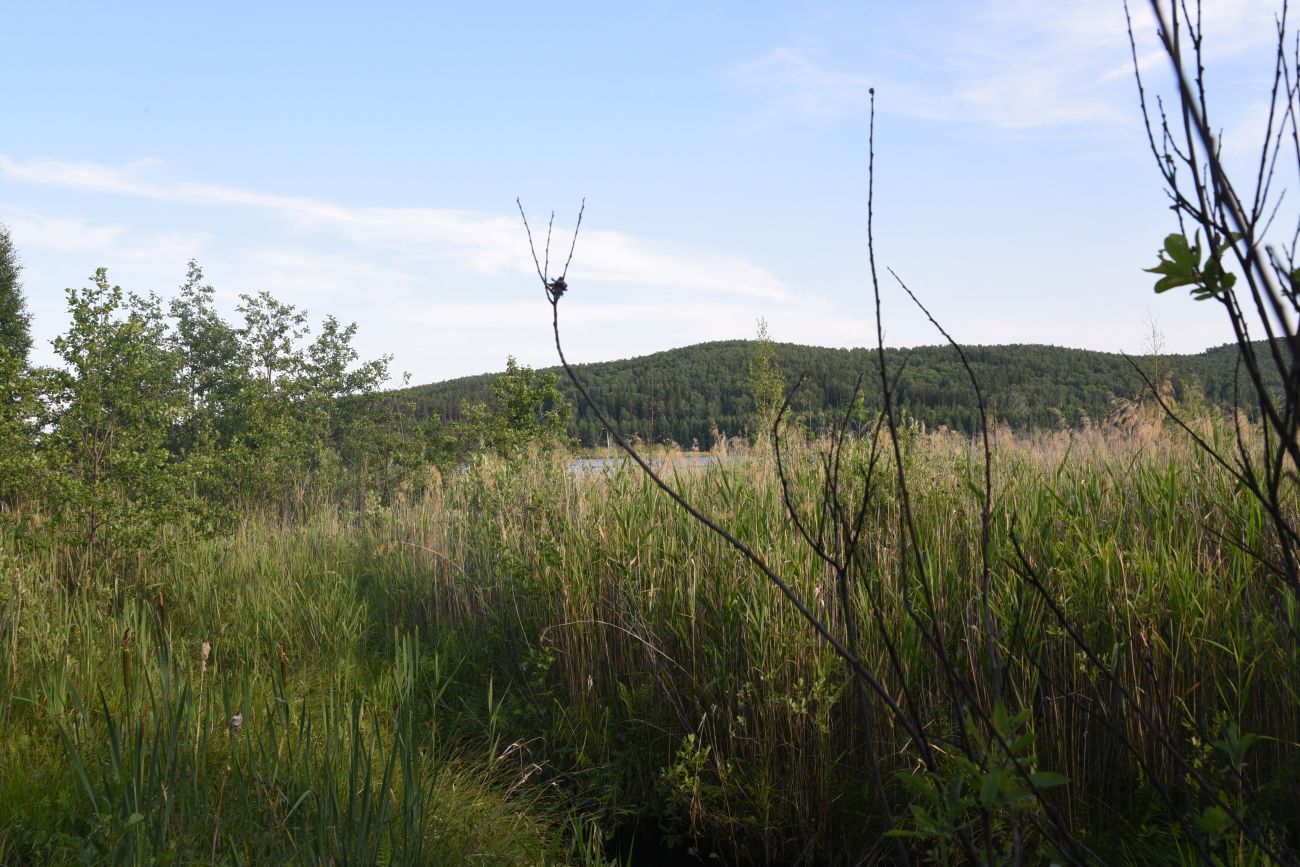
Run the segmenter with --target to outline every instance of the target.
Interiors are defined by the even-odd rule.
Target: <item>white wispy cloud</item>
[[[366,261],[356,256],[297,247],[293,248],[255,249],[241,259],[242,268],[258,287],[299,299],[345,294],[366,286],[370,294],[383,296],[394,290],[409,288],[417,282],[417,277],[409,271]]]
[[[246,207],[277,217],[303,233],[330,233],[354,246],[399,253],[412,258],[436,260],[472,274],[490,276],[515,271],[531,272],[533,268],[517,215],[480,213],[454,209],[351,206],[309,197],[278,195],[223,185],[185,181],[163,183],[148,176],[156,164],[150,161],[117,166],[96,163],[41,160],[18,161],[0,154],[0,175],[19,182],[90,192],[129,196],[185,205]],[[794,300],[778,277],[757,265],[732,256],[692,249],[609,230],[585,231],[579,239],[583,254],[576,262],[573,275],[592,280],[636,286],[667,287],[767,299]]]
[[[732,70],[732,79],[749,87],[770,91],[775,107],[796,113],[826,117],[837,117],[858,112],[868,105],[873,81],[866,75],[829,69],[805,54],[791,47],[778,47],[763,55],[744,63]]]
[[[924,33],[910,44],[908,62],[900,63],[895,41],[904,38],[886,26],[878,50],[847,63],[828,60],[811,50],[781,45],[731,70],[733,82],[768,93],[773,110],[831,118],[858,113],[867,107],[869,88],[876,86],[882,110],[929,119],[978,123],[1009,129],[1098,124],[1134,123],[1132,67],[1124,7],[1115,0],[1075,0],[1069,3],[1044,3],[1039,0],[998,0],[963,7],[939,28],[899,27],[906,33]],[[1205,55],[1208,61],[1253,53],[1276,40],[1272,9],[1257,0],[1217,0],[1204,6]],[[1156,48],[1154,18],[1146,2],[1133,2],[1130,7],[1141,67],[1147,72],[1167,62]]]
[[[12,205],[0,204],[0,219],[24,245],[59,252],[102,251],[112,249],[118,245],[128,230],[123,225],[97,225],[82,217],[56,217]]]
[[[398,368],[413,370],[420,381],[498,368],[508,350],[539,364],[550,363],[549,319],[517,212],[488,213],[438,208],[401,208],[346,205],[313,197],[280,195],[218,184],[160,180],[169,168],[153,160],[117,165],[44,159],[19,160],[0,154],[0,184],[37,186],[107,198],[94,209],[115,212],[116,196],[164,204],[162,218],[200,226],[229,223],[231,214],[213,213],[213,209],[246,210],[254,232],[157,232],[160,215],[136,203],[122,211],[131,216],[108,224],[0,206],[0,221],[10,225],[23,248],[52,252],[46,264],[108,265],[126,286],[165,289],[180,284],[186,259],[201,258],[225,308],[233,310],[237,293],[266,289],[281,300],[362,324],[357,347],[368,357],[399,350]],[[854,342],[869,329],[838,311],[825,298],[795,292],[772,272],[742,257],[602,228],[583,228],[569,277],[582,299],[564,308],[576,358],[621,357],[694,342],[752,336],[756,315],[782,321],[785,340]],[[556,224],[552,269],[568,251],[571,227]],[[48,291],[41,314],[55,316],[58,300]],[[62,267],[60,281],[75,280],[78,272]],[[534,239],[542,243],[545,227],[533,223]]]
[[[179,264],[198,258],[212,240],[212,236],[207,233],[143,233],[138,236],[132,235],[121,245],[105,252],[110,253],[114,262],[143,271],[170,277],[178,272]]]
[[[95,254],[112,257],[114,261],[130,267],[155,273],[163,270],[176,271],[177,265],[197,256],[212,237],[205,233],[163,232],[134,232],[127,226],[119,223],[99,224],[85,218],[50,215],[24,207],[0,203],[0,219],[20,241],[23,249],[43,250],[59,254]]]

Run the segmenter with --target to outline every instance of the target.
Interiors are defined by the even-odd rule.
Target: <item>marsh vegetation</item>
[[[577,861],[615,854],[611,840],[716,853],[731,861],[842,863],[868,848],[886,829],[864,780],[863,730],[845,666],[755,574],[628,466],[575,475],[563,453],[540,459],[535,451],[513,459],[488,457],[367,513],[323,503],[294,521],[250,513],[226,534],[172,529],[116,583],[59,580],[77,559],[67,546],[9,528],[3,540],[4,737],[0,747],[0,838],[6,862],[105,860],[116,862],[455,861],[475,852],[502,864]],[[1179,722],[1198,767],[1249,799],[1254,820],[1280,838],[1292,837],[1300,721],[1293,604],[1259,606],[1253,549],[1268,545],[1266,516],[1221,470],[1150,414],[1144,423],[1029,438],[1002,435],[997,446],[995,552],[1010,564],[1012,514],[1024,548],[1112,672],[1158,718]],[[1180,863],[1192,850],[1147,777],[1180,773],[1049,615],[1040,596],[1008,567],[999,567],[992,600],[1013,668],[1004,673],[1035,768],[1069,777],[1052,795],[1089,847],[1120,863]],[[979,555],[978,454],[964,437],[912,434],[903,454],[935,593],[958,665],[977,666],[982,640],[971,581]],[[786,521],[771,457],[680,471],[679,485],[781,569],[834,625],[834,580]],[[897,513],[888,497],[869,515],[871,586],[861,588],[895,629],[906,689],[927,709],[926,727],[953,728],[942,685],[904,608]],[[892,772],[915,770],[907,733],[878,717],[870,724],[891,791],[903,803],[914,797]],[[820,489],[815,443],[789,453],[795,501],[811,504]],[[861,655],[886,670],[887,649],[864,622]],[[1218,848],[1227,861],[1248,860],[1249,846],[1226,834]],[[1204,419],[1207,436],[1231,436],[1225,420]],[[870,453],[862,439],[848,460]]]
[[[174,300],[125,293],[100,269],[86,288],[68,290],[69,329],[54,341],[58,366],[32,366],[17,254],[7,231],[0,240],[0,863],[606,864],[611,862],[1290,865],[1300,862],[1300,501],[1300,276],[1295,249],[1266,243],[1280,198],[1271,187],[1283,142],[1297,146],[1298,62],[1281,17],[1270,114],[1253,198],[1234,188],[1205,115],[1200,22],[1183,3],[1152,4],[1178,89],[1175,113],[1149,112],[1133,45],[1150,145],[1179,221],[1158,255],[1155,286],[1221,305],[1234,343],[1231,405],[1173,385],[1168,369],[1133,367],[1141,386],[1061,425],[1013,428],[985,400],[973,359],[950,339],[949,377],[966,377],[977,409],[966,430],[926,427],[901,403],[907,359],[885,353],[873,234],[867,233],[878,334],[831,413],[800,413],[765,327],[744,364],[751,420],[743,458],[707,459],[625,439],[562,355],[559,307],[578,234],[558,278],[550,272],[550,225],[538,270],[571,391],[627,454],[574,454],[572,408],[556,376],[508,360],[506,372],[450,426],[418,415],[408,393],[384,393],[390,358],[360,359],[354,329],[328,316],[319,323],[265,293],[241,296],[238,322],[226,322],[195,263]]]

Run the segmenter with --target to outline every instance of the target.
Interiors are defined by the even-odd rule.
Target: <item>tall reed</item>
[[[637,835],[634,851],[663,846],[717,853],[728,861],[835,862],[855,857],[885,828],[867,784],[861,714],[842,664],[764,582],[625,465],[578,472],[562,457],[509,461],[481,458],[418,496],[359,514],[323,508],[301,525],[251,519],[227,539],[176,538],[139,584],[72,593],[53,577],[66,553],[12,530],[0,542],[0,640],[7,651],[0,674],[0,850],[9,861],[91,858],[131,864],[162,856],[203,862],[453,860],[479,854],[509,863],[591,862]],[[1186,842],[1152,782],[1179,783],[1169,752],[1064,633],[1019,572],[1011,535],[1112,675],[1203,773],[1239,794],[1273,835],[1300,835],[1292,805],[1300,772],[1300,702],[1293,602],[1260,596],[1255,551],[1268,549],[1266,515],[1202,454],[1155,428],[997,437],[991,605],[1009,705],[1025,709],[1035,766],[1069,777],[1053,801],[1092,848],[1118,862],[1175,863]],[[962,437],[910,432],[902,452],[925,561],[952,659],[976,673],[986,643],[978,605],[980,457]],[[858,600],[860,652],[894,692],[914,695],[928,731],[951,734],[964,724],[950,708],[899,579],[898,507],[887,495],[873,500]],[[833,577],[786,521],[773,462],[759,455],[676,469],[680,488],[782,571],[835,631],[844,628]],[[891,794],[902,804],[915,795],[891,772],[915,769],[914,743],[876,714],[874,740]],[[790,454],[791,500],[809,509],[820,497],[816,442]],[[1216,842],[1226,863],[1249,861],[1249,846],[1227,838]],[[890,668],[880,625],[894,638],[900,666]],[[869,444],[857,441],[845,461],[865,460]],[[1228,755],[1244,735],[1259,735],[1247,752]]]
[[[402,566],[383,574],[426,573],[425,610],[393,604],[419,617],[413,628],[446,630],[457,623],[479,633],[513,672],[528,731],[544,741],[533,748],[565,771],[576,790],[605,793],[607,809],[632,809],[642,826],[758,860],[847,857],[882,829],[863,784],[861,727],[842,665],[785,604],[722,544],[665,501],[645,479],[621,465],[599,475],[527,463],[478,465],[446,490],[436,510],[393,517]],[[1177,735],[1181,752],[1226,786],[1228,757],[1212,743],[1233,727],[1262,736],[1251,749],[1247,780],[1276,834],[1300,831],[1287,805],[1300,737],[1293,608],[1285,599],[1258,599],[1257,561],[1246,552],[1267,547],[1265,514],[1201,453],[1160,431],[1093,431],[1021,440],[1002,433],[997,448],[994,607],[1010,704],[1029,709],[1038,766],[1070,778],[1056,799],[1070,822],[1100,851],[1127,852],[1134,839],[1149,839],[1145,857],[1176,850],[1180,832],[1149,782],[1179,783],[1168,752],[1081,656],[1013,566],[1012,524],[1023,550],[1116,678]],[[953,658],[976,674],[984,636],[976,607],[979,560],[978,455],[958,436],[914,434],[904,453],[927,570]],[[791,579],[833,628],[841,628],[832,577],[786,523],[773,465],[760,457],[679,472],[681,490]],[[867,566],[872,598],[859,598],[856,611],[878,610],[897,641],[904,681],[886,684],[919,697],[929,727],[951,732],[958,726],[896,578],[900,548],[896,504],[883,496],[871,512]],[[908,770],[916,759],[904,733],[876,719],[878,750],[890,770]],[[791,469],[795,504],[816,503],[820,483],[811,449],[796,454]],[[875,671],[890,672],[878,630],[863,622],[864,656]]]

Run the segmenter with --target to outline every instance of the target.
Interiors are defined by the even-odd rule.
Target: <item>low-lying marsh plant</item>
[[[0,840],[10,861],[129,851],[211,860],[214,830],[219,861],[338,855],[364,860],[418,845],[422,852],[511,852],[518,863],[577,860],[596,837],[620,851],[656,851],[665,841],[738,860],[835,862],[856,857],[889,830],[868,787],[864,731],[869,724],[885,787],[901,803],[927,803],[900,775],[918,771],[907,731],[877,714],[865,719],[843,664],[768,587],[628,466],[572,473],[561,458],[483,461],[376,522],[350,522],[329,511],[298,527],[252,521],[229,539],[175,538],[176,561],[155,566],[144,589],[118,600],[38,581],[53,551],[8,536],[0,622],[19,650],[0,675],[12,683],[0,747]],[[1005,657],[1006,749],[985,740],[990,762],[973,770],[952,759],[917,779],[974,805],[988,789],[996,810],[1015,816],[1026,851],[1041,841],[1033,810],[1023,810],[1012,763],[1069,778],[1045,793],[1095,852],[1171,864],[1190,843],[1151,784],[1184,785],[1156,732],[1120,706],[1117,682],[1154,718],[1188,722],[1179,735],[1202,775],[1227,792],[1251,793],[1249,819],[1284,840],[1295,833],[1289,783],[1300,770],[1300,659],[1286,638],[1294,609],[1262,606],[1251,549],[1267,540],[1263,510],[1210,460],[1169,433],[1143,445],[1100,430],[1000,441],[995,476],[1023,553],[1100,657],[1084,658],[1026,578],[999,567],[989,600]],[[973,667],[984,644],[970,569],[979,562],[981,513],[969,496],[982,471],[977,449],[957,434],[917,434],[908,457],[914,517],[952,658]],[[770,456],[683,471],[677,484],[779,567],[835,630],[844,628],[837,578],[782,517],[783,483]],[[854,611],[873,604],[897,637],[891,651],[863,619],[857,651],[894,692],[910,691],[932,732],[970,724],[952,716],[920,632],[907,615],[908,589],[891,576],[902,549],[896,507],[884,498],[867,513],[868,584],[850,588]],[[785,452],[788,496],[805,506],[816,502],[822,478],[816,442]],[[1254,845],[1217,826],[1208,801],[1195,807],[1217,852],[1249,853]],[[1010,521],[993,521],[989,547],[1008,563],[1016,552]],[[871,444],[850,440],[844,466],[866,466]],[[1009,819],[989,826],[1000,848],[1015,843]],[[910,808],[896,816],[895,828],[922,833]],[[933,833],[911,844],[937,853]],[[1189,534],[1188,510],[1203,517]]]

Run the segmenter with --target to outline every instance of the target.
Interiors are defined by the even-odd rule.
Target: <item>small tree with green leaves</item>
[[[20,277],[22,268],[8,228],[0,223],[0,357],[20,359],[25,365],[31,345],[29,328],[30,320],[21,289]]]
[[[121,288],[110,284],[104,268],[94,274],[91,287],[67,290],[71,328],[53,341],[64,366],[45,373],[46,431],[40,441],[56,529],[80,552],[79,573],[88,584],[94,575],[115,568],[124,554],[146,549],[162,526],[184,516],[187,484],[181,460],[166,448],[171,430],[182,419],[186,404],[178,379],[182,360],[168,346],[163,315],[157,297],[126,296]]]
[[[411,464],[413,452],[420,450],[413,442],[398,435],[404,428],[394,424],[393,415],[379,389],[390,377],[391,354],[362,362],[354,343],[358,326],[354,323],[344,324],[331,315],[325,317],[315,338],[302,350],[293,403],[300,416],[301,429],[307,436],[306,453],[314,468],[318,468],[324,455],[337,462],[354,490],[359,491],[363,500],[372,489],[384,495]]]
[[[424,451],[424,440],[418,433],[397,423],[393,409],[378,390],[389,378],[391,355],[362,362],[354,344],[358,327],[327,315],[311,342],[307,312],[277,300],[268,292],[240,295],[241,325],[230,325],[215,311],[213,287],[204,284],[201,269],[192,261],[187,280],[171,306],[172,342],[182,361],[182,377],[189,395],[186,423],[172,446],[193,461],[203,459],[217,471],[204,474],[202,489],[207,498],[243,508],[305,505],[309,490],[331,489],[338,494],[345,483],[364,500],[372,488],[385,495],[401,481]]]
[[[0,513],[14,509],[34,470],[33,456],[35,429],[33,422],[35,393],[28,365],[28,355],[31,343],[28,315],[20,284],[21,264],[7,227],[0,225]]]
[[[775,345],[770,337],[766,320],[761,318],[757,320],[757,331],[753,353],[749,363],[750,383],[755,407],[754,418],[753,443],[760,448],[770,447],[773,427],[777,422],[784,400],[785,382],[776,357]]]
[[[210,432],[208,446],[224,470],[220,477],[207,479],[208,495],[246,509],[303,501],[322,464],[333,466],[338,462],[325,456],[335,439],[333,429],[339,388],[347,387],[347,366],[356,355],[349,345],[353,332],[328,319],[324,333],[309,347],[302,344],[309,331],[307,312],[277,300],[268,292],[241,295],[238,310],[244,321],[238,327],[227,324],[212,311],[210,286],[196,291],[193,264],[190,279],[173,311],[179,341],[185,348],[191,378],[191,398]]]
[[[558,388],[558,377],[552,373],[537,373],[531,367],[519,364],[513,356],[508,356],[506,371],[493,382],[493,400],[491,405],[473,404],[466,407],[458,433],[464,451],[489,450],[505,457],[516,457],[530,447],[549,450],[568,443],[567,426],[572,413],[572,405]]]
[[[196,261],[188,262],[187,278],[169,305],[171,324],[169,344],[179,358],[181,379],[188,394],[188,404],[184,421],[178,428],[173,448],[182,451],[195,449],[204,440],[229,434],[228,423],[232,407],[249,376],[246,361],[241,354],[241,344],[239,332],[221,317],[215,307],[215,289],[204,281],[203,271]]]
[[[244,316],[244,326],[238,330],[250,368],[269,383],[275,383],[294,376],[300,368],[301,354],[296,349],[298,340],[308,333],[307,313],[277,300],[269,292],[263,291],[256,295],[242,294],[238,311]]]

